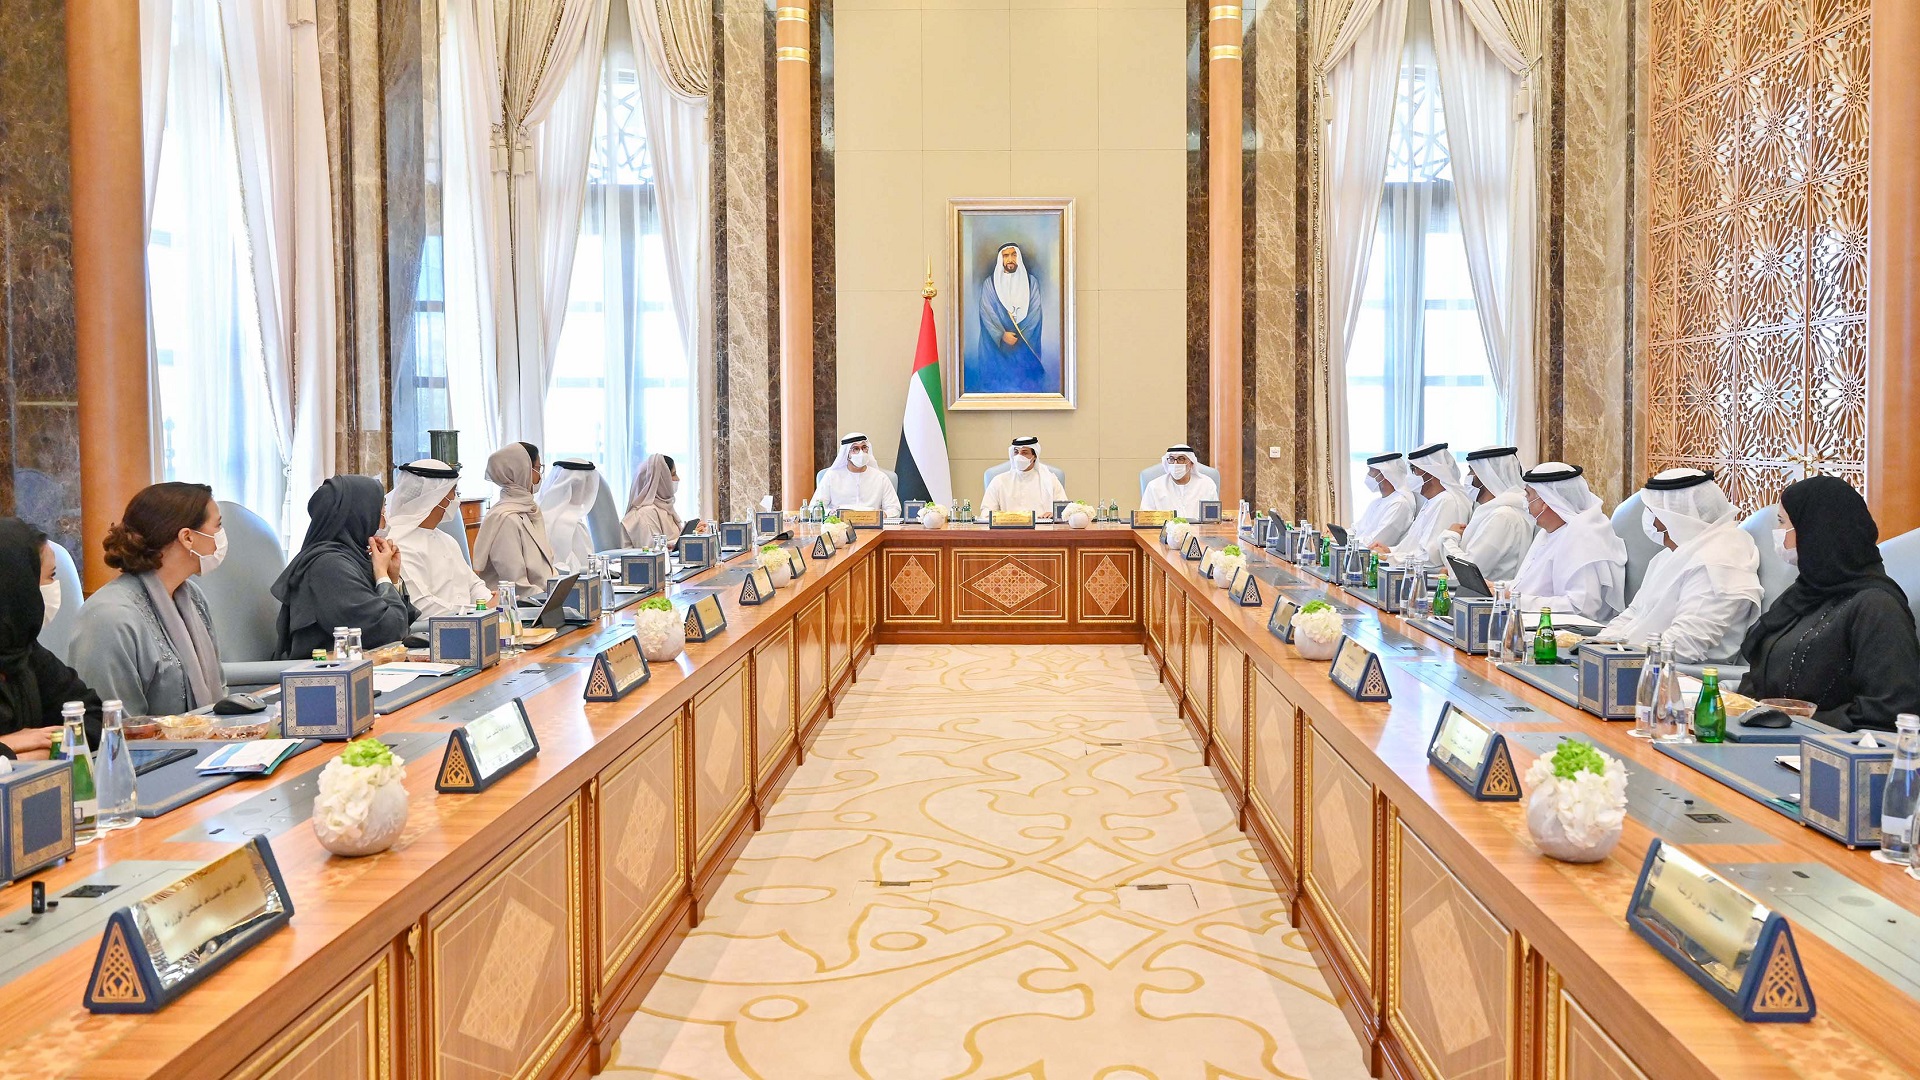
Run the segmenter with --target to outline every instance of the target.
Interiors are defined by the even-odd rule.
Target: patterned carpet
[[[1138,647],[922,646],[880,648],[754,836],[697,930],[688,938],[623,1035],[606,1076],[717,1080],[802,1078],[1108,1080],[1366,1076],[1359,1046],[1190,738]]]

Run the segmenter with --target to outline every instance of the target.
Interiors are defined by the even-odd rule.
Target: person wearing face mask
[[[1465,525],[1471,517],[1473,504],[1460,479],[1458,465],[1446,443],[1435,443],[1408,454],[1407,461],[1422,500],[1412,525],[1398,544],[1388,545],[1376,540],[1371,546],[1376,551],[1389,553],[1396,558],[1424,565],[1444,564],[1443,539],[1455,525]]]
[[[548,535],[558,572],[565,573],[585,570],[588,558],[596,551],[585,520],[596,500],[599,485],[594,463],[582,459],[562,458],[556,460],[539,490],[537,501],[547,522]]]
[[[56,561],[46,535],[38,528],[16,518],[0,518],[0,756],[25,759],[46,757],[52,732],[61,726],[61,708],[67,701],[85,702],[89,737],[98,740],[101,700],[75,671],[38,643],[37,637],[58,610],[61,598],[55,575]]]
[[[1625,611],[1603,628],[1599,638],[1642,646],[1658,634],[1680,663],[1708,663],[1732,659],[1757,615],[1763,591],[1758,578],[1759,553],[1750,536],[1739,528],[1737,512],[1708,471],[1693,469],[1671,469],[1654,476],[1642,490],[1644,530],[1663,549],[1649,562],[1639,591]]]
[[[399,467],[387,503],[388,538],[399,551],[402,580],[408,596],[422,618],[472,609],[475,602],[496,600],[493,590],[474,573],[456,538],[438,528],[457,497],[458,469],[434,459],[423,459]]]
[[[1886,573],[1877,544],[1878,528],[1862,496],[1850,485],[1836,477],[1816,475],[1787,486],[1781,496],[1773,542],[1782,559],[1799,568],[1799,576],[1758,619],[1742,643],[1741,658],[1750,666],[1739,692],[1753,698],[1788,697],[1812,702],[1816,707],[1814,720],[1845,730],[1868,728],[1892,730],[1899,713],[1920,713],[1920,645],[1907,595]]]
[[[812,501],[821,503],[828,509],[879,509],[889,518],[901,517],[902,507],[892,481],[874,462],[869,441],[865,433],[851,432],[842,437],[836,459],[820,479]]]
[[[1377,497],[1367,505],[1349,531],[1351,543],[1377,551],[1388,550],[1404,538],[1417,513],[1414,484],[1403,453],[1394,452],[1367,458],[1366,485]]]
[[[1514,577],[1533,540],[1536,529],[1527,511],[1517,447],[1488,447],[1468,453],[1467,460],[1471,478],[1469,489],[1475,503],[1471,519],[1463,525],[1453,525],[1441,538],[1442,554],[1475,564],[1488,580],[1508,581]]]
[[[1513,585],[1524,611],[1534,613],[1549,607],[1559,621],[1580,620],[1601,624],[1614,617],[1625,604],[1626,545],[1614,531],[1600,499],[1590,489],[1579,466],[1548,461],[1523,475],[1526,512],[1539,529],[1519,566]]]
[[[1219,490],[1213,479],[1199,472],[1197,456],[1190,446],[1183,444],[1169,447],[1162,459],[1163,473],[1149,482],[1142,497],[1142,510],[1169,510],[1190,521],[1199,520],[1201,501],[1219,501]]]
[[[1040,467],[1040,444],[1035,436],[1022,436],[1012,440],[1009,450],[1010,470],[994,476],[981,501],[981,511],[984,516],[997,511],[1032,512],[1036,519],[1050,518],[1055,501],[1068,499],[1063,485],[1050,469]]]
[[[270,591],[282,604],[277,621],[276,658],[299,659],[331,647],[333,627],[359,628],[368,650],[402,640],[419,614],[406,597],[402,556],[392,539],[378,534],[385,525],[384,494],[378,481],[366,476],[342,475],[327,479],[308,501],[309,523],[302,546]]]
[[[646,459],[637,471],[630,489],[629,503],[622,521],[628,547],[648,548],[656,535],[666,537],[668,548],[676,548],[683,523],[675,507],[679,478],[674,460],[666,455],[653,454]]]
[[[472,567],[482,580],[496,585],[506,581],[523,589],[542,590],[556,571],[554,550],[549,539],[545,517],[534,494],[542,482],[539,449],[528,442],[514,442],[498,450],[488,458],[485,478],[499,487],[500,495],[487,511],[472,547]]]
[[[69,654],[83,679],[108,699],[119,699],[132,716],[179,714],[213,704],[227,694],[209,606],[194,577],[213,571],[226,556],[227,543],[218,506],[207,485],[166,481],[138,492],[104,539],[105,563],[122,572],[87,599],[77,616]]]

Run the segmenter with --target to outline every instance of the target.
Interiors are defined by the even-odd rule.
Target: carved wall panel
[[[1656,471],[1681,465],[1712,469],[1744,513],[1773,502],[1783,486],[1805,475],[1829,472],[1864,488],[1866,387],[1868,0],[1651,0],[1648,10],[1650,244],[1648,282],[1648,467]]]

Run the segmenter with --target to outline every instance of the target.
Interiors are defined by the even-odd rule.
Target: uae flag
[[[920,333],[907,392],[901,438],[896,459],[900,498],[947,504],[952,501],[952,486],[946,439],[946,422],[934,317],[930,298],[924,299]]]

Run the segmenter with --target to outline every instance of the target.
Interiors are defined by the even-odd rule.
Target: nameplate
[[[726,619],[720,603],[716,595],[709,593],[702,596],[687,609],[684,626],[686,638],[691,642],[705,642],[726,629]]]
[[[908,500],[903,504],[902,517],[902,522],[918,522],[921,510],[928,504],[923,500]]]
[[[989,529],[1031,529],[1035,527],[1035,515],[1029,511],[994,511],[990,516]]]
[[[650,680],[650,667],[640,649],[637,638],[630,634],[619,638],[594,656],[583,699],[592,702],[612,702],[621,700],[631,691]]]
[[[1390,691],[1380,659],[1350,636],[1343,636],[1330,665],[1330,679],[1357,702],[1384,702],[1390,700]]]
[[[811,556],[816,559],[830,558],[836,553],[837,548],[831,536],[823,532],[816,536]]]
[[[754,513],[754,525],[756,533],[762,537],[770,537],[782,531],[782,516],[779,511],[763,511]]]
[[[1218,523],[1221,519],[1221,503],[1217,500],[1202,500],[1199,505],[1199,522],[1204,523]]]
[[[1452,702],[1444,705],[1427,753],[1429,761],[1476,799],[1483,801],[1518,801],[1521,793],[1510,752],[1502,735]]]
[[[1284,595],[1278,595],[1271,610],[1267,628],[1269,633],[1284,643],[1290,644],[1294,641],[1293,616],[1299,612],[1299,606],[1296,602]]]
[[[1228,586],[1228,592],[1231,598],[1242,606],[1261,606],[1264,602],[1257,579],[1245,565],[1236,568]]]
[[[110,915],[83,996],[84,1007],[95,1013],[153,1013],[181,996],[200,981],[289,922],[294,908],[266,838],[257,836],[244,845]]]
[[[522,699],[516,698],[455,729],[447,741],[442,764],[436,780],[436,790],[445,793],[475,793],[486,790],[491,784],[537,756],[539,748]]]
[[[876,509],[851,509],[841,508],[835,512],[843,523],[857,529],[876,529],[882,527],[884,522],[882,510]]]
[[[1726,1007],[1748,1022],[1807,1022],[1816,1016],[1816,1005],[1787,920],[1751,894],[1677,848],[1657,838],[1652,841],[1629,904],[1627,924]]]
[[[680,564],[684,568],[694,568],[711,566],[715,559],[714,538],[708,535],[690,534],[679,538],[678,552]]]
[[[747,522],[724,522],[719,525],[720,547],[722,551],[729,552],[743,551],[749,546],[751,525]]]
[[[788,555],[791,577],[796,580],[804,576],[807,571],[807,562],[806,558],[797,546],[787,546],[786,550]]]
[[[1199,561],[1204,558],[1205,548],[1198,536],[1190,534],[1187,539],[1183,551],[1184,558],[1189,561]]]
[[[1130,527],[1137,529],[1162,529],[1174,516],[1173,512],[1168,510],[1133,510],[1130,514]]]
[[[764,564],[753,567],[742,582],[738,600],[742,605],[753,606],[765,603],[773,597],[775,588],[770,570]]]

